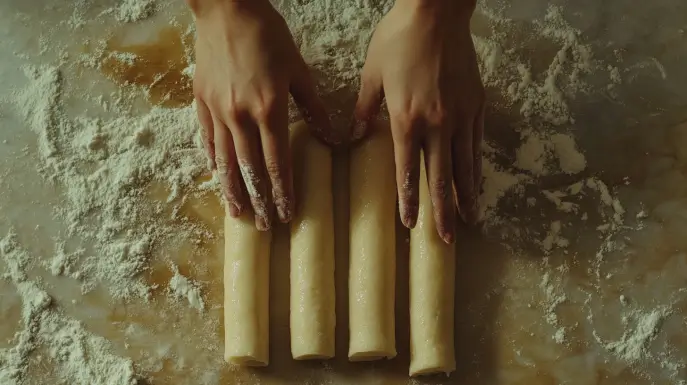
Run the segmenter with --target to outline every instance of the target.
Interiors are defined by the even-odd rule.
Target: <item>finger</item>
[[[214,132],[213,118],[209,109],[205,103],[200,99],[196,99],[196,106],[198,118],[201,125],[201,136],[206,155],[208,158],[208,165],[211,171],[216,169],[215,155]]]
[[[351,140],[358,140],[364,136],[368,129],[370,122],[376,117],[379,112],[383,97],[382,84],[381,79],[365,73],[371,71],[364,68],[361,80],[361,86],[354,112],[354,120],[351,135]]]
[[[402,222],[407,228],[411,228],[415,227],[417,221],[419,205],[419,190],[420,152],[420,146],[418,142],[420,138],[416,137],[415,133],[420,132],[418,127],[413,127],[413,123],[392,117],[391,122],[394,145],[394,149],[396,169],[396,177],[399,200],[399,210]]]
[[[228,206],[231,217],[238,217],[242,212],[244,207],[243,196],[241,189],[240,171],[238,166],[237,159],[231,132],[221,120],[214,118],[213,121],[216,152],[214,158],[221,187]]]
[[[234,140],[238,165],[255,215],[255,223],[258,230],[265,231],[271,229],[271,218],[268,204],[267,185],[267,181],[265,177],[261,151],[261,147],[259,131],[256,125],[250,118],[250,116],[246,115],[244,116],[236,116],[229,124]]]
[[[452,140],[453,178],[457,193],[458,204],[461,217],[466,223],[471,224],[476,223],[478,214],[476,197],[474,169],[474,147],[473,122],[469,121],[462,121],[459,126]]]
[[[439,236],[447,243],[451,244],[454,240],[455,216],[455,206],[453,195],[451,171],[450,142],[444,135],[438,134],[441,132],[448,132],[448,128],[443,127],[438,129],[434,130],[434,134],[427,137],[425,141],[424,154],[429,191],[433,207],[434,217]]]
[[[329,116],[320,98],[317,93],[311,76],[306,64],[304,62],[297,72],[290,86],[290,92],[304,119],[315,133],[319,137],[326,142],[332,144],[338,144],[341,140],[334,136]]]
[[[289,146],[288,129],[288,105],[285,97],[284,100],[274,103],[263,116],[255,116],[257,122],[258,122],[265,166],[272,185],[272,195],[280,221],[286,223],[291,220],[295,206],[291,165],[291,154]]]
[[[473,166],[474,188],[475,201],[476,221],[480,220],[479,215],[480,217],[479,197],[481,193],[482,185],[482,145],[484,130],[486,103],[483,102],[473,128]]]

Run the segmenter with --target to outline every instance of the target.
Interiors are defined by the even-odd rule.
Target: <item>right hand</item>
[[[292,217],[295,206],[288,133],[288,96],[290,92],[305,118],[314,129],[327,133],[330,129],[329,117],[316,93],[312,79],[284,20],[267,0],[238,1],[222,0],[188,0],[196,16],[197,38],[195,46],[196,66],[193,85],[204,145],[212,168],[217,170],[230,215],[236,218],[245,210],[248,198],[255,214],[255,225],[260,230],[268,230],[271,226],[272,204],[276,206],[279,219],[287,223]],[[271,196],[267,190],[271,184]]]
[[[364,127],[379,111],[383,96],[386,100],[394,144],[400,216],[404,225],[413,229],[418,219],[421,151],[423,153],[434,217],[439,236],[448,244],[455,240],[455,210],[454,185],[457,195],[461,214],[467,223],[474,224],[479,220],[478,197],[482,180],[481,173],[481,149],[484,121],[485,99],[475,51],[470,31],[470,21],[475,5],[472,0],[397,0],[394,6],[380,22],[372,37],[362,74],[361,89],[355,112],[357,127]]]

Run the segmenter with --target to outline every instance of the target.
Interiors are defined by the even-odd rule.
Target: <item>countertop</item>
[[[69,179],[50,177],[50,156],[46,158],[38,123],[17,105],[31,79],[29,68],[57,68],[65,90],[58,119],[99,118],[103,128],[120,116],[114,100],[122,88],[135,102],[127,111],[134,123],[153,109],[172,113],[173,129],[188,135],[192,160],[203,158],[194,141],[189,80],[182,75],[189,65],[192,19],[181,0],[151,7],[151,15],[132,22],[117,21],[119,7],[155,2],[122,2],[32,0],[0,3],[0,237],[3,241],[0,256],[0,358],[25,354],[19,367],[25,383],[103,383],[128,378],[146,384],[687,384],[687,367],[687,33],[687,3],[678,0],[579,2],[531,0],[480,2],[472,27],[490,104],[485,123],[485,224],[481,231],[461,227],[456,250],[456,333],[457,371],[450,376],[408,379],[407,233],[397,222],[398,282],[396,302],[398,357],[385,362],[347,363],[347,149],[334,149],[334,190],[337,249],[337,358],[327,362],[293,362],[288,343],[288,229],[276,228],[271,267],[271,365],[264,369],[232,369],[222,361],[222,209],[207,172],[190,163],[178,162],[194,176],[193,182],[142,176],[131,188],[153,213],[149,223],[185,229],[175,237],[168,234],[142,245],[141,264],[130,276],[131,292],[118,298],[112,288],[122,286],[79,266],[86,258],[109,254],[93,233],[71,229],[70,207]],[[371,31],[369,25],[388,5],[362,1],[340,10],[341,1],[284,1],[278,2],[304,51],[319,35],[332,38],[318,44],[334,49],[346,39],[320,34],[307,23],[332,19],[332,31]],[[359,66],[355,54],[341,60],[320,60],[317,75],[336,124],[346,123],[355,87],[328,72],[340,65]],[[84,58],[97,51],[97,41],[108,41],[107,50],[148,57],[148,65],[126,73],[116,57],[92,67]],[[108,214],[98,210],[112,206],[94,206],[79,226],[99,228]],[[71,329],[42,330],[49,320],[25,312],[29,305]],[[27,283],[50,296],[50,302],[27,304]],[[66,350],[54,349],[59,334],[76,330]],[[360,18],[351,10],[354,6],[375,10]],[[74,140],[90,126],[74,123]],[[551,78],[562,93],[550,93],[545,78]],[[101,373],[89,378],[76,364]],[[520,67],[530,70],[533,81],[527,83]],[[161,65],[171,77],[155,77]],[[79,358],[66,354],[73,348],[85,354]],[[21,334],[37,337],[29,343],[20,341]],[[0,359],[0,374],[12,364]],[[317,52],[307,52],[306,59],[317,60]],[[572,150],[559,143],[572,138]],[[72,261],[54,265],[57,257]],[[12,264],[25,256],[26,265]],[[544,158],[527,159],[539,151]],[[320,8],[321,15],[305,13]],[[17,354],[18,346],[31,349]],[[183,179],[178,172],[166,176]]]

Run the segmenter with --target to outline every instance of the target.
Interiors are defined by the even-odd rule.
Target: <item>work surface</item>
[[[382,363],[347,363],[347,150],[339,147],[334,152],[337,292],[337,358],[326,363],[291,361],[288,334],[288,229],[276,228],[271,270],[271,365],[254,371],[229,368],[222,360],[222,209],[197,140],[189,76],[192,72],[192,20],[181,1],[123,0],[118,2],[29,0],[0,3],[0,326],[0,384],[130,384],[424,384],[687,384],[687,89],[687,3],[681,0],[548,2],[540,0],[480,3],[472,28],[490,104],[486,119],[483,208],[485,226],[481,232],[462,229],[457,241],[456,318],[457,371],[449,377],[408,380],[407,232],[396,223],[398,248],[397,331],[399,357]],[[317,0],[289,2],[278,3],[315,74],[337,127],[348,123],[357,78],[371,30],[389,5],[383,1]]]

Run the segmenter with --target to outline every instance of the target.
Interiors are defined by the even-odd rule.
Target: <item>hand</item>
[[[289,222],[295,208],[288,134],[288,94],[292,95],[306,117],[318,129],[327,130],[329,126],[328,116],[316,93],[308,69],[301,56],[283,19],[267,0],[238,1],[218,0],[188,0],[196,16],[197,33],[196,48],[196,67],[193,86],[204,144],[212,168],[217,170],[230,215],[234,217],[239,216],[245,208],[247,195],[253,208],[256,226],[260,231],[271,228],[272,202],[276,207],[281,222]],[[271,184],[271,198],[268,190]]]
[[[470,224],[478,221],[478,197],[481,181],[481,157],[480,148],[483,132],[485,100],[474,48],[468,24],[475,5],[468,0],[398,0],[394,6],[378,25],[369,45],[367,59],[362,72],[361,89],[355,111],[356,125],[363,125],[375,117],[385,96],[388,108],[394,145],[397,181],[401,220],[407,228],[414,227],[417,220],[419,200],[418,194],[420,154],[423,150],[435,220],[440,237],[447,243],[453,243],[455,227],[455,203],[453,189],[454,182],[461,216]]]

